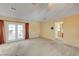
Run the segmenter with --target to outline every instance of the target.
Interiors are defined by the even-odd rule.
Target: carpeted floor
[[[67,45],[62,42],[64,41],[56,40],[49,40],[41,38],[35,38],[37,39],[32,39],[20,41],[6,44],[0,45],[0,55],[2,55],[5,56],[3,55],[9,56],[7,55],[12,56],[79,56],[79,48]]]

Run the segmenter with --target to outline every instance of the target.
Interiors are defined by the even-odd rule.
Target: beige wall
[[[79,47],[79,15],[76,15],[74,16],[65,17],[61,20],[65,23],[63,25],[64,33],[64,37],[63,41],[68,44]]]
[[[40,22],[34,21],[26,21],[22,19],[14,18],[10,17],[6,17],[0,16],[0,20],[5,20],[5,22],[8,21],[10,21],[22,23],[27,23],[28,22],[30,26],[30,27],[29,34],[30,32],[29,36],[30,38],[34,38],[39,37],[40,31]],[[5,25],[6,25],[6,24],[5,23]]]
[[[29,30],[30,34],[30,38],[36,38],[40,36],[40,22],[34,22],[36,21],[32,22],[34,21],[30,22],[30,29]]]
[[[51,30],[52,25],[54,28],[54,22],[56,21],[53,20],[49,20],[51,21],[41,22],[40,27],[41,25],[41,32],[40,32],[42,37],[49,39],[53,39],[51,40],[55,39],[55,34],[54,30],[55,29]]]
[[[65,22],[63,23],[64,37],[63,39],[64,43],[74,46],[79,47],[79,15],[72,15],[74,16],[70,16],[62,18],[61,21]],[[55,22],[57,22],[53,20],[49,20],[51,21],[41,22],[40,27],[41,25],[41,32],[40,32],[42,37],[49,39],[55,39],[55,34],[54,30],[51,30],[50,27],[55,25]],[[59,22],[60,22],[60,21],[59,20]]]

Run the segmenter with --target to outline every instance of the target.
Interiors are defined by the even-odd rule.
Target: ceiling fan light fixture
[[[11,8],[12,10],[16,10],[16,8],[12,7]]]

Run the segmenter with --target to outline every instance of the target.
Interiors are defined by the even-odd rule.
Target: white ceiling
[[[65,16],[71,16],[69,15],[79,14],[79,4],[75,3],[77,4],[73,3],[75,4],[69,3],[71,4],[65,3],[54,3],[49,7],[47,3],[38,3],[34,4],[30,3],[0,3],[0,15],[3,16],[11,17],[23,19],[28,20],[35,20],[39,21],[53,19],[51,18],[58,19],[59,19]]]

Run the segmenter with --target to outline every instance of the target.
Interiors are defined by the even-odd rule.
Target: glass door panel
[[[14,41],[16,38],[16,25],[14,24],[9,24],[8,27],[8,40]]]
[[[23,35],[24,32],[22,31],[24,31],[23,28],[24,30],[23,25],[19,24],[17,26],[17,39],[23,39],[24,38]]]

